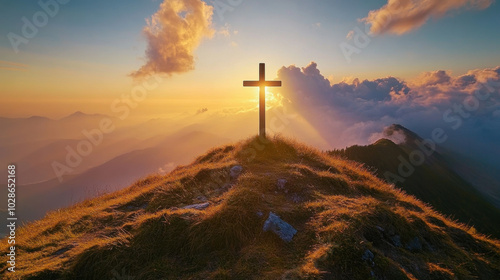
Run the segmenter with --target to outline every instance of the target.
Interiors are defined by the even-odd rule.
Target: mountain
[[[19,164],[25,174],[20,178],[23,184],[33,183],[51,179],[55,177],[52,167],[52,162],[64,159],[67,153],[67,148],[76,148],[76,144],[82,140],[87,139],[83,132],[93,132],[99,128],[103,119],[111,120],[118,130],[124,125],[115,118],[102,115],[91,115],[77,112],[64,118],[57,120],[37,116],[26,118],[6,118],[0,117],[0,128],[3,133],[0,136],[0,164],[5,165],[13,163]],[[107,134],[104,142],[109,143],[120,139],[111,139],[114,135]],[[100,157],[94,154],[95,159]],[[99,158],[95,163],[99,163]]]
[[[430,154],[431,144],[423,145],[425,140],[409,130],[399,125],[392,125],[385,130],[384,134],[400,144],[397,144],[388,139],[381,139],[372,145],[364,146],[353,146],[345,149],[333,151],[329,154],[341,156],[359,162],[372,169],[379,178],[395,183],[397,187],[431,205],[437,210],[462,222],[473,226],[483,233],[493,235],[500,239],[500,211],[471,184],[458,174],[454,170],[450,165],[450,158],[441,153],[439,147],[435,145],[434,152]],[[417,153],[425,156],[425,161],[418,160]],[[401,175],[401,171],[412,174],[408,176]],[[414,156],[413,161],[422,164],[412,164],[411,156]]]
[[[0,117],[0,127],[3,133],[0,136],[0,146],[10,145],[18,143],[27,143],[35,141],[57,139],[76,139],[81,138],[83,130],[92,130],[100,127],[100,124],[103,119],[109,119],[117,126],[122,123],[116,118],[104,115],[94,114],[87,114],[80,112],[76,112],[58,120],[35,116],[27,118],[8,118]]]
[[[52,212],[40,220],[23,226],[17,230],[16,273],[7,273],[7,241],[3,239],[0,248],[0,272],[5,279],[345,279],[497,279],[500,275],[500,242],[481,235],[472,228],[449,219],[415,198],[381,180],[357,163],[324,153],[290,140],[275,138],[264,142],[257,137],[245,141],[212,149],[188,165],[179,167],[165,175],[151,175],[122,190]]]
[[[116,191],[151,173],[164,173],[170,171],[178,165],[188,163],[200,153],[213,146],[227,141],[224,139],[208,133],[196,131],[192,132],[180,132],[173,135],[165,136],[155,142],[155,146],[131,151],[120,155],[102,164],[87,170],[79,174],[65,176],[62,182],[54,179],[33,184],[18,186],[17,193],[21,205],[18,210],[18,218],[25,222],[41,218],[49,211],[68,206],[80,201],[98,196],[100,194]]]
[[[39,148],[18,160],[16,162],[22,170],[23,174],[18,183],[23,185],[32,184],[49,180],[56,177],[52,164],[54,162],[65,163],[68,153],[68,149],[75,149],[82,140],[70,139],[63,139],[59,140],[55,140]],[[137,147],[141,147],[141,140],[133,138],[118,139],[114,137],[114,134],[110,134],[98,145],[93,147],[92,152],[92,156],[87,157],[77,166],[72,169],[72,174],[77,174],[82,173],[91,168],[96,167],[114,158],[131,150],[138,149]]]
[[[62,118],[61,120],[69,120],[73,121],[81,119],[97,118],[100,119],[105,118],[109,118],[109,116],[102,114],[89,114],[79,111],[77,111],[67,116]]]
[[[474,186],[492,203],[498,208],[500,209],[500,167],[497,165],[490,165],[484,162],[456,152],[450,152],[445,155],[447,162],[451,168]]]

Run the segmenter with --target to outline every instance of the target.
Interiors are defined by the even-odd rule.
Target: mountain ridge
[[[416,279],[494,279],[500,275],[500,243],[476,232],[471,228],[448,219],[413,197],[379,179],[360,165],[281,137],[265,140],[254,137],[241,142],[214,148],[188,165],[178,167],[166,175],[151,175],[122,190],[49,213],[44,219],[26,225],[18,230],[18,265],[15,277],[19,279],[110,279],[121,273],[123,277],[138,279]],[[264,232],[263,227],[272,212],[297,230],[290,242],[284,241],[272,232]],[[2,246],[0,272],[9,280],[14,274],[6,274],[6,248]]]
[[[421,165],[414,165],[410,163],[411,152],[419,151],[424,155],[423,149],[429,149],[418,144],[426,141],[415,133],[400,125],[392,125],[385,130],[384,134],[388,137],[401,143],[397,144],[388,139],[381,139],[370,145],[364,146],[357,145],[344,149],[331,151],[330,153],[344,157],[362,163],[371,168],[378,177],[393,183],[398,187],[428,203],[441,212],[450,215],[464,223],[471,224],[483,233],[493,234],[496,238],[500,238],[500,226],[496,221],[500,220],[500,209],[497,208],[472,185],[460,175],[450,166],[448,158],[440,152],[441,148],[435,144],[432,154],[427,154]],[[404,177],[399,175],[403,164],[406,169],[413,168],[412,174]],[[403,135],[405,141],[400,141]]]

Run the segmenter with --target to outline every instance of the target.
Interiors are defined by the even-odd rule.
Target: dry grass
[[[360,165],[331,156],[291,140],[276,138],[264,143],[256,137],[239,143],[211,150],[188,166],[179,167],[166,176],[150,176],[121,191],[83,202],[72,207],[50,213],[43,219],[26,225],[18,230],[18,254],[16,274],[6,273],[6,246],[1,247],[0,268],[5,279],[111,279],[122,273],[138,279],[497,279],[500,274],[500,244],[463,225],[442,216],[427,205],[381,181]],[[262,232],[262,225],[271,210],[297,229],[298,233],[290,243],[285,243],[273,234]],[[181,207],[206,200],[211,203],[206,210],[186,210]],[[229,177],[229,169],[236,164],[243,166],[244,173],[237,179]],[[286,191],[277,188],[276,183],[279,178],[287,179]],[[420,241],[421,249],[405,248],[416,239]],[[367,249],[375,255],[372,260],[362,260]],[[395,238],[399,239],[402,247],[396,246]]]

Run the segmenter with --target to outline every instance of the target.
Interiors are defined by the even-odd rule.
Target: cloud
[[[238,30],[233,29],[233,28],[230,24],[226,23],[225,24],[225,25],[218,29],[216,33],[217,35],[221,35],[221,36],[230,38],[232,35],[236,35],[238,34]]]
[[[500,122],[497,111],[500,107],[500,67],[472,70],[461,76],[452,76],[446,71],[436,71],[424,73],[412,80],[406,81],[393,77],[388,77],[370,80],[351,79],[336,83],[332,83],[321,74],[316,63],[312,62],[308,66],[300,68],[294,65],[283,67],[278,71],[278,79],[283,81],[283,87],[275,89],[284,99],[283,103],[289,111],[296,112],[309,122],[332,147],[339,148],[356,144],[371,144],[384,128],[394,123],[399,123],[414,131],[423,137],[429,137],[434,129],[440,127],[446,130],[450,140],[445,144],[454,149],[469,152],[474,156],[481,155],[498,163],[500,152],[496,147],[500,134]],[[482,143],[476,146],[472,143]],[[492,153],[489,149],[497,151]]]
[[[351,40],[352,39],[354,35],[354,31],[352,29],[351,32],[350,30],[346,36],[346,39],[349,40]]]
[[[1,61],[0,59],[0,70],[17,71],[28,71],[28,68],[29,66],[25,64],[12,62],[8,61]]]
[[[450,82],[451,78],[447,72],[442,70],[438,70],[440,71],[426,72],[422,73],[416,80],[414,83],[417,86],[433,86],[441,84],[447,84]]]
[[[217,36],[225,38],[226,41],[228,41],[228,45],[232,47],[238,47],[238,45],[237,41],[233,39],[234,37],[238,35],[239,31],[232,28],[232,27],[230,24],[226,23],[226,24],[218,29],[216,33],[218,35]]]
[[[423,25],[431,18],[436,18],[444,16],[447,12],[463,8],[468,9],[487,9],[493,2],[493,0],[388,0],[387,4],[377,10],[370,11],[367,16],[361,20],[371,25],[371,33],[376,34],[391,33],[400,35],[411,31],[417,29]]]
[[[207,112],[208,110],[208,108],[200,108],[202,109],[198,109],[196,113],[196,115],[199,115]]]
[[[143,28],[143,32],[148,44],[146,51],[146,63],[138,70],[130,74],[132,77],[139,78],[155,74],[170,74],[187,72],[194,69],[195,60],[193,53],[205,37],[212,37],[215,32],[212,27],[213,8],[200,0],[165,0],[160,5],[159,9],[147,22],[147,26]]]

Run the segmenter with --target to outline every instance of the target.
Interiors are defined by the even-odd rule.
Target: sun
[[[279,94],[271,92],[267,87],[266,90],[265,94],[266,100],[266,108],[278,106],[280,106],[282,102],[281,103],[282,99],[281,96]]]

